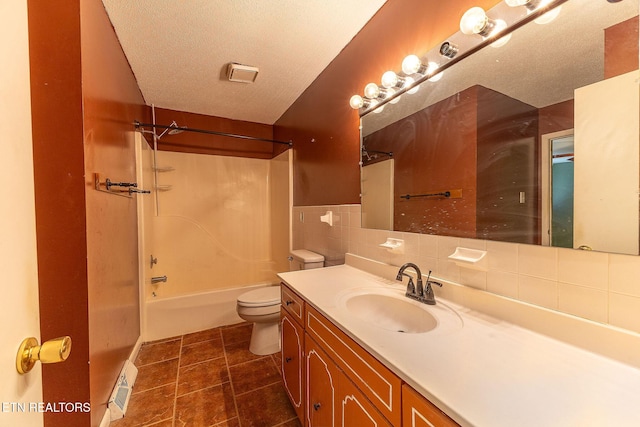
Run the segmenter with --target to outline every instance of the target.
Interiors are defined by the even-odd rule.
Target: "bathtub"
[[[244,322],[236,313],[236,305],[237,297],[243,293],[272,284],[261,284],[237,288],[218,290],[195,294],[150,300],[144,304],[141,321],[143,342],[146,342],[168,338],[221,326]]]

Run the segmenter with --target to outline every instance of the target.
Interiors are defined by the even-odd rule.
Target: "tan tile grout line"
[[[222,343],[223,352],[225,360],[225,365],[227,370],[227,374],[229,379],[229,383],[231,388],[233,400],[239,427],[242,427],[242,421],[239,413],[235,390],[231,376],[228,358],[227,355],[227,350],[225,345],[224,334],[222,333],[222,329],[220,329],[220,332]]]
[[[245,392],[237,394],[239,395],[237,396],[242,396],[253,392],[273,386],[275,384],[279,384],[280,382],[280,380],[279,380],[271,383],[262,385],[262,386],[257,387]]]
[[[177,406],[177,402],[179,382],[180,366],[182,351],[184,339],[184,334],[180,338],[180,349],[178,355],[178,364],[176,376],[175,390],[173,404],[172,419],[171,426],[175,427],[176,412]]]

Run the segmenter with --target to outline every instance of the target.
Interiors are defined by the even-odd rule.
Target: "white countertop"
[[[463,426],[490,427],[534,427],[640,426],[640,370],[636,368],[443,300],[438,299],[439,309],[452,308],[460,317],[462,327],[437,329],[422,334],[408,334],[385,330],[355,317],[345,309],[338,296],[348,290],[365,287],[403,290],[406,284],[382,278],[347,265],[278,274],[281,278],[311,304],[400,377]]]

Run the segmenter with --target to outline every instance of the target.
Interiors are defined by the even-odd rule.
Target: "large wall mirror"
[[[594,250],[638,255],[640,243],[640,186],[638,36],[639,0],[569,0],[562,3],[555,19],[543,25],[533,20],[516,29],[503,47],[488,45],[443,70],[437,81],[424,81],[415,94],[406,93],[379,112],[368,112],[362,116],[362,227]]]

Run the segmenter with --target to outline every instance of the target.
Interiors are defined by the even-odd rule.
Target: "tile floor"
[[[143,426],[166,427],[301,427],[282,384],[280,372],[280,353],[267,356],[255,356],[247,350],[252,324],[242,323],[143,344],[135,364],[138,368],[138,375],[125,418],[112,422],[111,427],[139,427]]]

